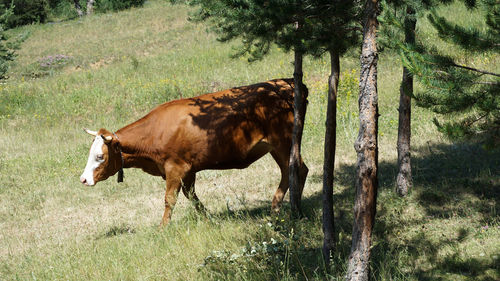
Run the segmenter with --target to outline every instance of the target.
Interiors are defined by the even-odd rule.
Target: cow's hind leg
[[[279,212],[283,199],[289,187],[289,171],[288,154],[283,152],[279,153],[275,151],[271,151],[271,154],[279,166],[281,171],[281,180],[279,186],[274,195],[272,203],[272,211]],[[300,193],[300,198],[302,198],[302,194],[309,169],[305,164],[301,157],[300,162],[301,163],[299,172],[300,182],[300,187],[299,185]]]
[[[273,198],[271,208],[273,212],[278,213],[280,209],[283,199],[287,191],[289,186],[288,169],[288,162],[286,156],[277,152],[273,150],[271,153],[272,156],[279,166],[281,173],[281,178],[279,186],[276,191]]]
[[[299,185],[300,191],[300,198],[302,198],[303,191],[305,184],[305,183],[309,170],[305,163],[304,163],[302,158],[301,157],[300,162],[301,164],[299,172],[300,182],[300,187]]]
[[[206,210],[205,208],[197,196],[195,192],[195,184],[196,174],[192,172],[186,175],[183,180],[182,189],[183,194],[193,203],[197,211],[203,214],[206,214]]]

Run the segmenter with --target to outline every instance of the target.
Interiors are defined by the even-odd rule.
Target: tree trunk
[[[396,179],[397,184],[396,188],[397,192],[400,196],[406,196],[412,185],[410,145],[411,133],[411,97],[413,94],[413,76],[406,67],[403,67],[403,75],[400,90],[399,118],[398,135],[397,145],[398,155],[398,165],[399,171]],[[412,7],[407,6],[404,25],[405,33],[405,42],[411,44],[415,44],[415,32],[416,24],[415,11]]]
[[[87,0],[87,15],[89,15],[93,13],[94,5],[95,0]]]
[[[336,143],[336,117],[337,95],[340,70],[339,53],[335,51],[330,51],[331,65],[331,74],[329,78],[329,85],[325,135],[324,154],[323,179],[323,231],[324,235],[323,248],[323,257],[328,269],[329,263],[335,249],[334,209],[333,206],[333,192],[334,170]]]
[[[372,232],[375,219],[378,182],[377,174],[378,170],[378,105],[377,82],[377,71],[378,55],[376,43],[376,35],[378,24],[377,17],[379,10],[378,0],[367,0],[365,8],[365,17],[363,31],[363,44],[360,58],[361,66],[360,78],[359,109],[360,124],[358,137],[354,146],[357,153],[357,177],[355,182],[356,190],[356,195],[354,207],[354,217],[351,252],[349,258],[346,280],[369,280],[369,264]]]
[[[303,75],[302,68],[302,63],[303,55],[302,51],[297,48],[295,50],[294,75],[294,122],[292,136],[292,145],[289,162],[289,183],[290,195],[291,213],[292,217],[302,217],[301,204],[301,195],[303,186],[301,186],[300,169],[302,164],[300,150],[301,152],[301,143],[307,104],[307,92],[302,82]]]
[[[83,16],[83,12],[81,6],[79,2],[79,0],[74,0],[74,2],[75,8],[79,17],[82,17]]]

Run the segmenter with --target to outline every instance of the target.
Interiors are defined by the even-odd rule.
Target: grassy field
[[[307,280],[342,279],[349,253],[356,158],[352,143],[357,135],[358,53],[354,51],[342,59],[342,78],[338,112],[338,139],[335,186],[335,209],[338,243],[332,271],[327,274],[321,260],[321,200],[323,144],[328,58],[305,60],[305,81],[310,90],[308,113],[305,126],[303,156],[310,169],[303,202],[306,219],[290,222],[286,206],[280,217],[270,217],[270,201],[279,182],[279,169],[269,155],[245,170],[205,171],[198,174],[196,191],[211,215],[207,218],[198,216],[190,202],[181,195],[173,215],[173,221],[163,230],[158,229],[163,211],[164,181],[136,170],[125,170],[125,183],[117,184],[113,178],[94,187],[85,187],[77,181],[85,165],[91,138],[82,131],[83,127],[116,130],[141,117],[157,104],[170,100],[281,77],[292,77],[293,56],[275,49],[262,61],[250,64],[244,59],[229,59],[235,45],[218,43],[205,27],[185,21],[190,8],[149,0],[143,8],[50,24],[26,26],[12,31],[12,35],[29,33],[7,82],[0,87],[0,280]],[[372,259],[372,278],[376,280],[500,280],[500,152],[484,151],[478,146],[448,142],[437,132],[431,120],[434,114],[414,106],[412,118],[412,158],[414,189],[405,200],[395,195],[397,116],[401,70],[396,54],[381,53],[379,69],[380,121],[380,184]],[[466,56],[459,50],[449,50],[454,56],[477,67],[499,71],[500,59],[494,54]],[[478,16],[453,6],[444,12],[480,25]],[[426,41],[439,42],[423,21],[419,27]]]

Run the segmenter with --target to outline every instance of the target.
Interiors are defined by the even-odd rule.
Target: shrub
[[[146,0],[97,0],[96,3],[96,11],[100,12],[104,12],[115,11],[124,10],[133,7],[139,7],[143,5],[145,1]]]
[[[49,5],[51,9],[53,9],[62,4],[69,4],[74,5],[73,2],[73,0],[47,0],[48,4]]]
[[[66,0],[48,0],[51,11],[50,12],[50,19],[56,21],[61,20],[72,19],[78,17],[78,15],[77,11],[75,7],[74,1]],[[85,1],[79,1],[83,12],[85,11],[86,3]]]
[[[9,62],[13,60],[14,60],[15,56],[14,51],[6,45],[7,38],[4,33],[4,32],[0,25],[0,80],[6,79],[7,77],[7,72],[9,68]]]
[[[14,7],[13,14],[7,19],[5,24],[8,28],[12,28],[17,26],[39,22],[42,23],[46,21],[48,16],[49,10],[48,0],[13,0]],[[6,7],[10,7],[12,0],[0,0],[2,4]]]
[[[14,50],[19,48],[20,43],[26,39],[28,35],[27,34],[21,37],[14,41],[10,40],[7,36],[4,31],[3,23],[13,14],[13,10],[12,6],[5,8],[0,2],[0,80],[7,79],[7,72],[9,68],[9,63],[14,60],[16,55]]]
[[[20,73],[24,76],[32,78],[38,78],[53,75],[71,63],[75,59],[71,56],[68,56],[63,54],[58,54],[54,55],[50,55],[40,58],[35,62],[27,66],[27,68]]]
[[[48,2],[48,4],[52,10],[53,9],[57,7],[57,6],[61,4],[61,2],[66,2],[68,1],[58,0],[47,0]]]

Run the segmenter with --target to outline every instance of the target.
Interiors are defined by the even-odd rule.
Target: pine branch
[[[476,120],[469,120],[465,121],[465,125],[467,126],[471,126],[475,123],[483,119],[487,116],[488,116],[489,112],[486,112],[486,113],[482,115],[477,118],[474,119]]]
[[[500,85],[500,82],[484,81],[480,82],[473,82],[473,84],[489,85]]]
[[[439,37],[446,41],[456,44],[462,48],[472,52],[490,51],[496,49],[500,46],[498,43],[498,37],[488,32],[483,32],[478,29],[470,27],[465,27],[458,25],[454,25],[443,17],[436,15],[438,14],[434,11],[427,16],[431,24],[438,32]]]
[[[489,85],[500,85],[500,82],[486,81],[468,81],[468,83],[472,84]],[[448,72],[441,70],[436,70],[435,72],[436,74],[440,74],[447,77],[453,78],[454,76]]]
[[[495,76],[500,77],[500,74],[495,73],[487,71],[474,68],[466,66],[459,65],[455,63],[452,63],[452,67],[453,66],[465,69],[476,72],[484,74],[491,75]]]

